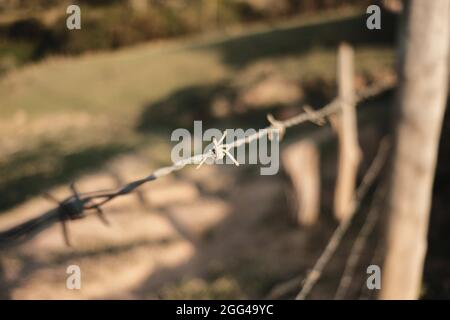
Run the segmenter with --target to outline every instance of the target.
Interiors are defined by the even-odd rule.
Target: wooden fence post
[[[338,91],[339,99],[341,103],[341,113],[332,117],[332,124],[337,132],[339,144],[339,153],[337,177],[334,201],[334,210],[336,218],[340,221],[347,218],[352,210],[357,175],[360,158],[360,151],[358,143],[357,122],[355,107],[354,65],[354,53],[351,46],[344,43],[339,46],[338,52],[337,69]]]
[[[389,221],[386,245],[387,250],[382,275],[381,299],[419,299],[421,286],[423,266],[427,245],[427,235],[433,183],[441,128],[446,104],[448,80],[448,62],[450,31],[450,0],[435,0],[431,1],[413,0],[405,2],[404,18],[401,33],[399,84],[397,95],[398,101],[396,105],[396,127],[394,133],[395,143],[392,156],[392,172],[390,176],[390,190],[387,198],[386,213]]]
[[[296,213],[296,219],[299,224],[303,226],[308,226],[312,225],[317,221],[320,209],[320,168],[318,146],[314,141],[307,139],[291,145],[283,152],[282,158],[284,169],[291,179],[295,193],[295,200],[297,208]]]

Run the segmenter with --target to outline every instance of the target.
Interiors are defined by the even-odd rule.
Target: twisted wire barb
[[[121,187],[115,191],[100,191],[85,193],[78,193],[73,184],[71,185],[72,195],[60,202],[56,208],[50,210],[38,217],[29,220],[7,230],[0,232],[0,248],[22,243],[23,242],[29,240],[37,234],[57,222],[61,222],[64,236],[66,244],[70,246],[66,221],[80,219],[86,216],[86,211],[95,211],[102,222],[107,224],[107,221],[103,214],[101,207],[115,198],[129,194],[142,185],[146,183],[160,178],[182,169],[187,165],[203,163],[207,158],[217,159],[216,144],[216,147],[205,152],[176,162],[169,166],[161,167],[145,178],[133,181]],[[274,119],[270,114],[268,118],[271,125],[253,134],[236,140],[227,144],[218,145],[225,150],[229,150],[262,138],[267,134],[271,140],[273,137],[273,133],[277,132],[280,140],[286,129],[305,122],[322,123],[329,116],[339,111],[342,103],[339,99],[335,99],[331,103],[316,111],[307,110],[303,113],[283,121]],[[357,97],[358,102],[378,94],[392,87],[391,83],[371,86],[360,92]]]

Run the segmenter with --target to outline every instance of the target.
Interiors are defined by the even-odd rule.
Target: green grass
[[[31,44],[26,42],[17,42],[11,43],[7,41],[0,41],[0,77],[4,73],[21,66],[31,59],[33,53],[33,49]]]
[[[0,154],[1,191],[10,193],[0,205],[1,210],[22,201],[28,196],[43,191],[23,186],[35,183],[40,184],[45,180],[45,188],[72,179],[85,169],[98,167],[113,155],[151,143],[155,135],[161,136],[162,132],[154,130],[137,130],[144,116],[156,119],[159,111],[156,107],[166,100],[176,105],[180,113],[169,114],[174,121],[182,114],[196,114],[203,117],[199,110],[209,111],[208,87],[230,90],[246,70],[258,63],[270,63],[283,74],[301,83],[315,80],[320,88],[322,82],[334,84],[336,43],[342,40],[350,40],[356,44],[356,67],[359,74],[373,74],[393,68],[393,52],[389,34],[392,30],[386,27],[383,34],[369,34],[361,28],[365,16],[349,12],[334,18],[328,14],[321,16],[296,19],[274,27],[259,26],[245,30],[234,31],[226,35],[216,35],[142,45],[113,52],[93,53],[71,58],[54,57],[9,73],[0,80],[0,146],[3,141],[18,144],[14,152]],[[249,114],[242,117],[245,121],[242,126],[255,127],[258,119],[264,121],[264,111],[257,115]],[[19,135],[14,126],[19,111],[26,115],[26,126]],[[89,125],[75,126],[79,114],[86,115],[90,120]],[[58,170],[49,170],[43,163],[48,162],[45,154],[50,155]],[[65,117],[68,124],[74,123],[66,131],[57,115]],[[163,137],[169,144],[169,136],[164,133]],[[94,161],[87,156],[91,153],[95,155]],[[55,134],[52,128],[62,126]]]
[[[231,77],[236,70],[263,59],[269,59],[276,62],[287,57],[297,61],[298,73],[311,76],[330,75],[334,74],[334,58],[336,41],[342,38],[356,39],[366,48],[366,57],[376,62],[379,52],[372,44],[372,35],[359,31],[352,33],[352,28],[358,30],[364,20],[364,16],[351,14],[331,21],[329,17],[308,18],[309,24],[305,24],[301,19],[275,28],[258,29],[253,32],[244,32],[231,36],[221,36],[205,41],[172,41],[159,44],[142,45],[133,48],[111,53],[87,54],[78,58],[54,58],[12,73],[0,80],[1,116],[9,116],[20,108],[33,116],[41,116],[47,113],[63,112],[76,110],[94,114],[106,112],[119,117],[137,115],[143,104],[158,99],[174,91],[189,85],[208,84]],[[381,55],[386,56],[386,49],[382,48]],[[368,35],[369,39],[357,39]],[[368,45],[361,40],[368,41]]]

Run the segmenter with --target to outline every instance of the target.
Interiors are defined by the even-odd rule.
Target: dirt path
[[[106,227],[93,216],[69,224],[73,248],[65,247],[59,225],[55,225],[24,245],[2,253],[0,274],[1,296],[16,299],[150,298],[240,298],[261,297],[274,284],[286,277],[306,268],[309,259],[297,252],[308,252],[310,234],[295,227],[289,219],[283,194],[283,183],[279,177],[259,177],[248,182],[239,177],[235,168],[221,167],[205,167],[198,171],[191,168],[179,175],[154,182],[143,188],[141,192],[113,202],[106,210],[112,226]],[[135,155],[126,155],[113,160],[104,171],[82,177],[78,182],[78,189],[85,190],[110,188],[126,180],[133,179],[152,169]],[[50,208],[52,204],[41,198],[35,198],[1,215],[0,224],[2,228]],[[82,272],[82,290],[66,290],[66,268],[73,264],[79,265]],[[60,198],[68,193],[62,185],[51,192]]]

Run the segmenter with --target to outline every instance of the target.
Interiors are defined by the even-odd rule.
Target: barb
[[[335,252],[352,221],[353,216],[358,209],[369,188],[375,181],[378,175],[379,175],[387,157],[389,146],[388,141],[385,137],[380,145],[376,156],[369,168],[356,192],[355,199],[354,199],[351,212],[347,218],[340,223],[334,232],[327,245],[312,269],[307,276],[303,286],[301,290],[296,297],[296,300],[304,300],[308,295],[314,286],[320,278],[325,267]]]
[[[25,222],[6,231],[0,232],[0,248],[15,244],[19,244],[32,238],[40,232],[57,222],[61,222],[62,229],[65,242],[68,246],[71,246],[68,229],[66,223],[67,221],[80,219],[85,217],[87,211],[94,211],[102,223],[109,226],[109,222],[103,212],[101,206],[119,196],[125,195],[131,192],[142,184],[155,179],[154,174],[146,178],[129,183],[122,187],[116,191],[104,192],[97,192],[82,194],[78,193],[73,182],[70,186],[72,195],[61,201],[59,201],[49,194],[45,194],[45,197],[58,204],[56,208],[50,210],[38,217]]]
[[[225,138],[227,134],[226,130],[223,135],[218,142],[217,142],[215,138],[213,138],[213,145],[214,145],[213,149],[204,156],[197,168],[198,170],[209,158],[213,158],[214,160],[218,159],[218,160],[222,159],[226,156],[228,156],[233,162],[236,166],[239,166],[239,163],[233,156],[229,151],[232,147],[233,146],[229,146],[222,143]]]
[[[69,220],[73,220],[82,218],[86,216],[88,212],[94,211],[103,223],[108,224],[101,207],[115,198],[129,194],[142,185],[182,169],[187,165],[196,164],[200,167],[209,158],[216,159],[220,159],[226,156],[230,157],[236,165],[240,165],[231,155],[230,150],[259,139],[266,135],[272,136],[273,132],[278,132],[278,138],[288,128],[298,125],[304,122],[310,121],[314,123],[322,123],[328,116],[339,111],[341,103],[337,98],[321,109],[316,111],[308,110],[298,115],[283,121],[269,117],[271,125],[253,134],[226,144],[222,143],[226,133],[222,137],[219,142],[213,141],[214,145],[213,149],[201,154],[175,162],[170,166],[159,168],[150,175],[142,179],[131,182],[123,186],[117,190],[109,191],[101,191],[85,193],[78,193],[72,183],[71,188],[72,195],[60,202],[48,195],[46,196],[52,199],[58,203],[58,207],[52,209],[38,217],[30,220],[8,230],[0,231],[0,248],[17,244],[30,239],[43,230],[59,221],[62,223],[63,232],[66,243],[70,245],[66,223]],[[358,101],[374,96],[392,87],[389,83],[388,85],[378,85],[367,88],[358,95]]]

